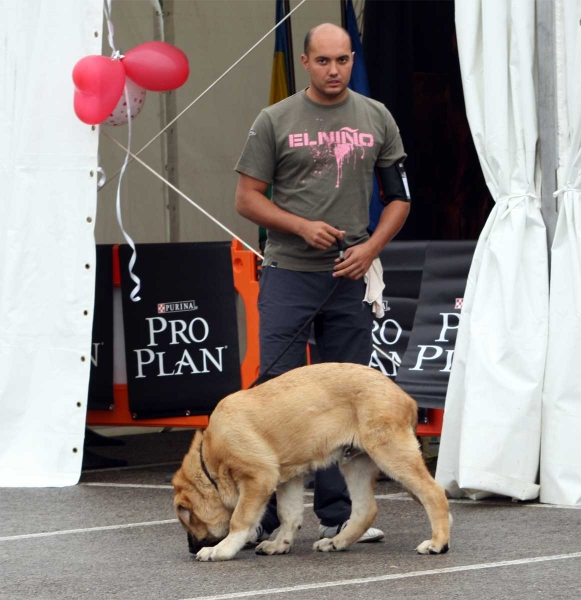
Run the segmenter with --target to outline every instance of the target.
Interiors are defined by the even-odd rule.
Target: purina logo
[[[462,309],[463,307],[463,302],[464,298],[456,298],[455,303],[455,309]]]
[[[198,310],[198,306],[196,305],[195,300],[190,300],[186,301],[174,302],[162,303],[158,303],[158,314],[185,312]]]

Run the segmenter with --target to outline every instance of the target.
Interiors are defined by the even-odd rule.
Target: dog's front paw
[[[338,548],[334,543],[333,539],[326,538],[316,541],[313,546],[313,550],[321,552],[333,552],[342,551],[344,548]]]
[[[285,554],[289,553],[291,549],[291,545],[289,541],[284,541],[279,544],[276,540],[270,541],[267,540],[262,542],[257,546],[255,550],[256,554],[267,555],[274,555]]]
[[[426,540],[415,549],[420,554],[426,555],[429,554],[443,554],[449,551],[449,544],[439,544],[430,540]]]
[[[206,562],[213,562],[230,560],[235,556],[231,552],[219,547],[218,545],[214,547],[207,547],[203,548],[197,553],[196,558],[197,561]]]
[[[196,555],[196,561],[207,562],[212,560],[211,556],[214,550],[214,547],[203,547]]]

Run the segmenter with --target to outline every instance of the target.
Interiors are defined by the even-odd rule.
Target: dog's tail
[[[414,435],[417,433],[418,419],[418,415],[419,409],[416,400],[402,389],[399,388],[398,401],[401,405],[402,409],[402,419],[409,418],[409,425]]]
[[[410,423],[412,430],[415,436],[417,434],[418,420],[418,408],[416,403],[416,410],[412,411]]]

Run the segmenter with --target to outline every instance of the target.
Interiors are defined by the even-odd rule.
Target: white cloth
[[[372,263],[369,269],[364,276],[364,281],[366,284],[366,291],[364,301],[372,305],[372,311],[376,318],[380,319],[384,317],[383,301],[383,291],[385,287],[383,279],[383,267],[380,258],[376,257]]]
[[[493,493],[525,500],[539,496],[537,480],[541,435],[541,402],[548,333],[548,265],[545,227],[540,211],[540,174],[537,151],[538,139],[535,70],[535,3],[527,0],[463,0],[455,4],[459,54],[467,115],[485,179],[496,204],[479,239],[468,278],[448,389],[436,477],[451,496],[479,497]]]
[[[73,109],[73,87],[71,76],[75,63],[85,55],[101,54],[101,38],[94,35],[102,30],[103,0],[23,0],[1,3],[0,36],[2,41],[0,113],[0,268],[0,487],[64,486],[77,484],[81,471],[90,368],[95,276],[94,224],[96,211],[98,132],[77,119]]]

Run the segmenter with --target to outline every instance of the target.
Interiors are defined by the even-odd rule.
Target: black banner
[[[237,319],[230,247],[230,242],[202,243],[137,244],[137,261],[133,271],[141,279],[140,302],[134,302],[129,298],[135,283],[129,278],[128,265],[132,252],[128,245],[120,246],[119,256],[121,271],[123,311],[128,390],[130,409],[136,419],[188,415],[209,415],[221,398],[241,388]]]
[[[463,241],[443,242],[434,241],[427,244],[420,295],[411,336],[400,368],[395,381],[417,401],[419,406],[430,408],[443,408],[446,394],[467,278],[477,241]]]
[[[91,355],[91,366],[88,399],[88,410],[111,410],[114,404],[113,387],[113,287],[112,274],[113,266],[112,245],[97,245],[96,250],[96,272],[95,295]]]
[[[370,366],[378,369],[395,381],[397,370],[407,348],[419,299],[426,245],[425,240],[415,242],[392,242],[381,252],[380,257],[382,263],[385,288],[383,294],[384,318],[374,319],[372,335],[373,347]]]

